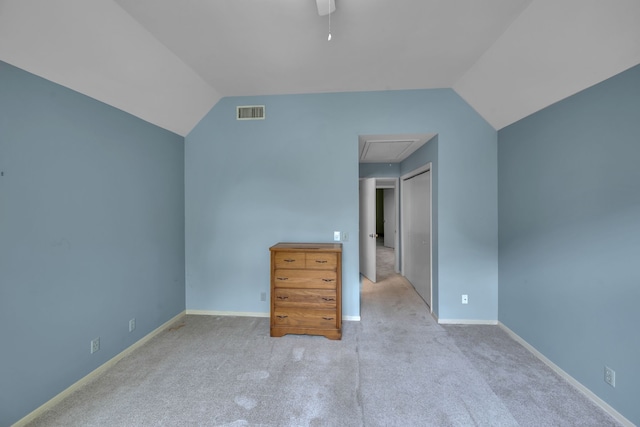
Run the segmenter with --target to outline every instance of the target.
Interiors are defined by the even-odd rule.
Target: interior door
[[[359,226],[360,266],[360,272],[372,282],[376,282],[376,185],[375,178],[368,178],[359,180],[359,203],[360,209],[359,218],[360,222]]]
[[[395,248],[396,226],[395,203],[395,189],[384,189],[383,194],[384,223],[384,246],[386,247]]]
[[[403,273],[427,304],[431,307],[431,193],[431,172],[429,170],[403,180],[402,195],[402,201],[403,219],[402,223],[403,245]]]

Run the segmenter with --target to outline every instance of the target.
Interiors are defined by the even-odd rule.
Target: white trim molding
[[[438,324],[461,325],[498,325],[498,320],[492,320],[470,319],[437,319]]]
[[[268,312],[240,312],[226,311],[204,310],[186,310],[186,315],[196,315],[219,316],[226,316],[249,317],[260,317],[262,318],[271,316]]]
[[[502,323],[498,322],[499,327],[505,331],[508,335],[524,347],[566,381],[614,418],[624,426],[627,427],[635,427],[635,425],[594,393],[566,372],[550,360],[526,341]]]
[[[12,427],[21,427],[27,425],[45,412],[59,403],[64,399],[100,375],[113,366],[119,361],[146,343],[161,332],[184,317],[185,311],[181,312],[136,342],[77,381],[45,403],[15,423]]]

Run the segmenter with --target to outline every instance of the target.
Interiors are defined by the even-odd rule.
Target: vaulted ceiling
[[[555,102],[640,63],[640,0],[335,0],[337,10],[329,16],[319,16],[315,0],[0,0],[0,59],[109,104],[176,133],[186,135],[221,97],[230,96],[438,88],[452,88],[498,130]],[[332,41],[326,40],[331,26]]]

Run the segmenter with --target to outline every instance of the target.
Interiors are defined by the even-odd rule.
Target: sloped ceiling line
[[[459,0],[450,3],[439,0],[399,0],[392,2],[372,2],[368,0],[338,1],[332,18],[333,41],[327,42],[327,17],[319,17],[314,0],[245,0],[241,1],[107,0],[1,0],[0,5],[0,59],[28,71],[109,104],[181,135],[186,135],[222,96],[234,96],[413,89],[452,88],[497,130],[551,104],[640,63],[640,0],[591,1],[577,0]]]

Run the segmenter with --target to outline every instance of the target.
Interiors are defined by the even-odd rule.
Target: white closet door
[[[427,304],[431,307],[431,203],[430,186],[431,171],[426,171],[403,181],[402,193],[403,223],[402,221],[404,274]]]

